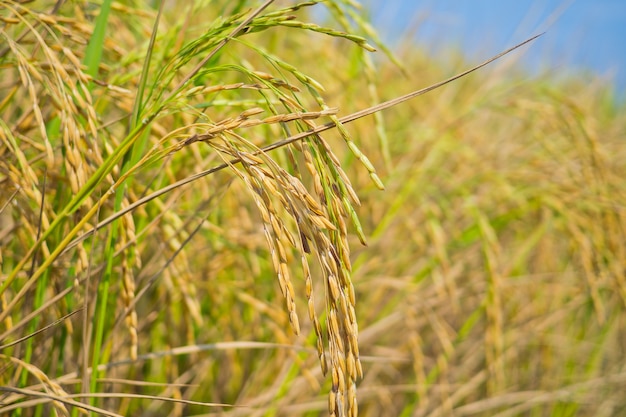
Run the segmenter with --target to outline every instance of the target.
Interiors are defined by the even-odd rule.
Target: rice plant
[[[141,3],[104,2],[100,5],[1,1],[0,162],[0,414],[15,415],[379,415],[619,415],[626,405],[619,394],[624,384],[623,366],[624,228],[621,145],[624,124],[601,88],[573,85],[574,98],[545,80],[521,87],[513,77],[459,79],[493,59],[449,79],[436,66],[408,53],[397,60],[380,42],[354,1],[159,3],[157,10]],[[378,48],[388,59],[378,69],[369,55]],[[441,93],[407,101],[452,81]],[[313,23],[323,9],[328,20]],[[398,63],[415,70],[402,73]]]

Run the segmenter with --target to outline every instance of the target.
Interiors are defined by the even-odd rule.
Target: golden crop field
[[[354,1],[230,1],[134,2],[0,2],[0,415],[15,416],[499,416],[622,416],[626,411],[626,126],[624,106],[601,80],[586,76],[528,75],[514,59],[519,50],[433,90],[383,109],[378,105],[436,84],[473,67],[451,51],[445,63],[405,44],[392,52],[382,43]]]

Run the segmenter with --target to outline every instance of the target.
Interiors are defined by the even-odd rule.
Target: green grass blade
[[[111,8],[112,0],[103,0],[98,16],[96,20],[93,32],[85,52],[84,62],[87,67],[87,74],[95,78],[98,76],[98,70],[102,57],[109,15]]]

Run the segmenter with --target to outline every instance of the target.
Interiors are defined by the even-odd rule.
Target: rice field
[[[445,63],[409,47],[388,51],[354,2],[239,2],[139,3],[0,2],[0,368],[0,415],[211,416],[622,416],[626,411],[626,236],[626,156],[624,106],[609,86],[588,76],[557,78],[558,74],[528,75],[515,60],[516,51],[465,76],[393,106],[379,106],[457,75],[490,57],[467,62],[451,53]]]

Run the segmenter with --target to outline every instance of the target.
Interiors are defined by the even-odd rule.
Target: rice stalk
[[[327,7],[322,1],[277,8],[270,1],[248,11],[242,1],[189,6],[193,13],[177,16],[164,5],[161,13],[113,4],[103,33],[93,28],[100,10],[31,12],[28,5],[7,2],[4,30],[1,145],[2,275],[0,290],[3,354],[41,370],[50,384],[14,362],[0,378],[13,391],[3,413],[22,407],[25,415],[75,409],[135,416],[144,412],[177,415],[204,413],[200,399],[210,398],[213,404],[254,404],[255,411],[280,414],[319,412],[327,407],[332,415],[435,415],[463,413],[541,412],[554,405],[556,413],[582,414],[607,409],[619,389],[602,383],[583,385],[584,401],[558,393],[557,388],[608,375],[604,363],[622,364],[615,354],[624,296],[620,168],[611,157],[621,149],[603,137],[619,137],[619,127],[606,128],[576,97],[522,94],[475,99],[476,82],[457,80],[494,59],[430,87],[401,95],[406,83],[389,76],[378,87],[369,67],[364,88],[345,89],[346,101],[363,110],[344,116],[330,99],[341,80],[318,73],[335,52],[337,69],[355,66],[373,46],[382,49],[353,2],[333,2],[329,24],[309,23],[308,6]],[[347,124],[402,103],[383,123],[395,140],[378,142],[382,154],[368,150],[383,125]],[[461,85],[421,104],[406,101],[455,80]],[[142,380],[172,384],[156,393],[138,383],[109,388],[107,380]],[[346,39],[359,53],[336,53],[327,37]],[[297,352],[270,348],[262,340],[315,347]],[[373,194],[369,182],[381,187],[379,166],[386,167],[386,198]],[[399,98],[372,107],[379,88]],[[515,389],[549,393],[533,404]],[[366,167],[363,173],[350,169],[350,153]],[[225,408],[215,413],[247,414],[249,409]],[[205,347],[216,340],[226,343],[220,353]],[[418,118],[423,129],[412,129],[405,121]],[[85,314],[79,327],[71,314],[77,310]],[[255,351],[245,348],[248,339],[261,343]],[[325,383],[330,396],[322,400],[318,389]],[[605,390],[602,407],[589,406]],[[85,53],[86,40],[102,51]],[[305,305],[309,320],[300,320],[300,304]],[[281,44],[279,34],[288,33],[291,44]],[[179,403],[157,405],[164,396]],[[278,45],[296,45],[296,55]],[[479,137],[486,128],[494,141]],[[512,131],[524,140],[506,140]],[[335,145],[334,130],[345,147]]]

